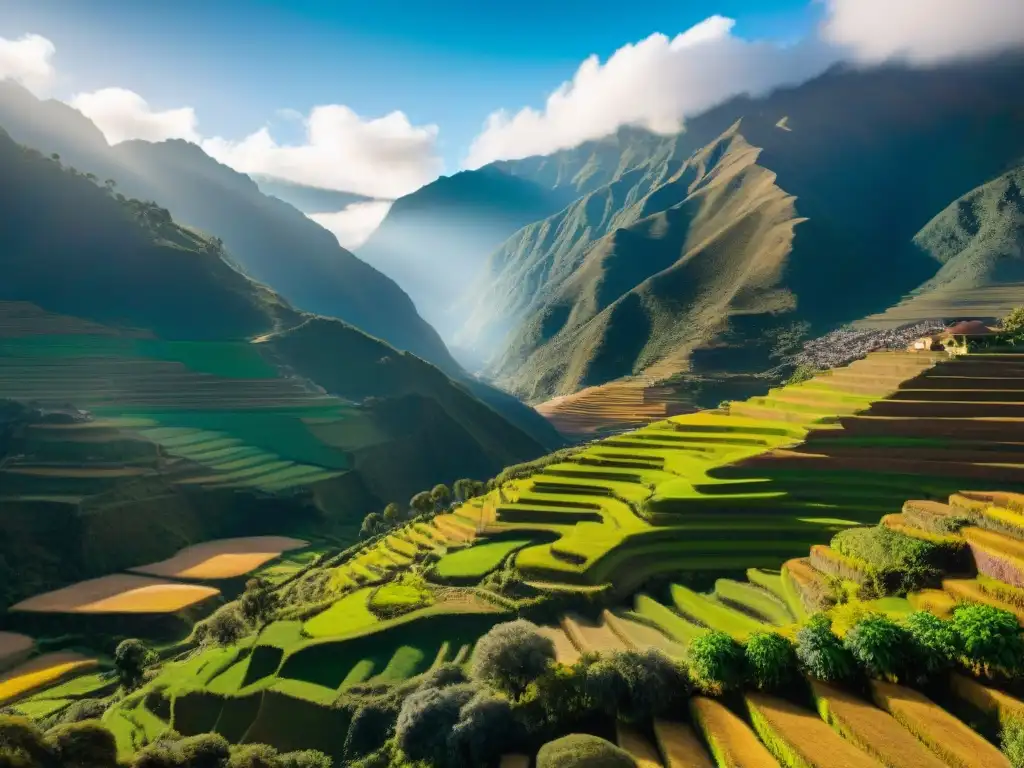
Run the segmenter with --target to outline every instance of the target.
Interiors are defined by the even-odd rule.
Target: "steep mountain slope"
[[[427,486],[465,476],[484,478],[544,452],[542,446],[431,364],[344,323],[297,312],[273,292],[232,268],[219,242],[177,225],[166,210],[119,195],[53,160],[18,145],[0,131],[0,271],[0,411],[0,573],[21,572],[13,594],[0,590],[0,602],[58,583],[167,556],[180,546],[214,536],[311,531],[349,536],[363,514],[390,501],[402,501]],[[54,538],[61,528],[74,536]]]
[[[476,280],[486,266],[486,256],[521,227],[553,213],[570,200],[570,195],[550,190],[533,181],[512,175],[493,165],[475,172],[465,172],[442,178],[396,201],[380,226],[363,246],[357,249],[359,256],[392,278],[410,294],[424,316],[447,339],[464,319],[464,309],[452,303],[464,296],[466,288]]]
[[[734,381],[747,380],[772,366],[783,346],[884,309],[937,274],[941,264],[915,241],[916,234],[951,201],[1003,173],[1024,154],[1024,57],[1011,56],[924,70],[893,66],[868,71],[837,69],[803,85],[759,99],[739,98],[694,118],[678,136],[661,137],[625,132],[609,144],[584,145],[567,156],[509,163],[527,178],[565,184],[584,176],[580,157],[611,179],[588,190],[563,211],[519,230],[490,257],[487,275],[476,288],[477,306],[455,341],[476,351],[495,350],[488,372],[512,391],[536,402],[622,377],[641,374],[652,383],[676,376],[706,404],[715,404]],[[612,149],[625,144],[636,147],[616,165]]]
[[[417,313],[411,301],[395,283],[339,246],[334,236],[284,202],[264,195],[252,180],[214,161],[197,147],[182,141],[153,143],[129,141],[110,148],[94,124],[74,109],[55,101],[41,102],[15,84],[0,82],[0,125],[17,141],[47,154],[57,152],[66,163],[104,179],[112,178],[127,196],[160,202],[178,220],[221,238],[232,257],[251,277],[270,286],[298,309],[339,318],[455,373],[459,369],[435,331]]]

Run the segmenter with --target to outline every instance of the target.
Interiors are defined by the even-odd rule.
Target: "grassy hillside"
[[[925,70],[891,67],[860,71],[834,70],[806,84],[757,99],[739,98],[691,120],[678,136],[655,137],[634,131],[548,158],[509,162],[506,167],[542,183],[566,185],[587,177],[598,183],[579,185],[581,196],[563,211],[523,228],[491,255],[488,274],[474,290],[477,305],[456,343],[494,354],[488,370],[499,382],[535,402],[624,376],[645,374],[656,381],[679,373],[711,382],[701,394],[703,405],[721,399],[714,382],[771,368],[780,337],[816,334],[886,309],[933,277],[943,284],[957,267],[937,275],[945,258],[929,254],[925,226],[951,202],[1006,172],[1022,153],[1021,58],[1010,57]],[[1013,249],[988,279],[996,285],[1019,279]],[[1001,247],[992,238],[975,243],[987,255]],[[899,94],[916,93],[911,105]]]

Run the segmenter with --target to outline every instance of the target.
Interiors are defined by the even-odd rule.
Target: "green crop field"
[[[484,543],[462,550],[458,550],[445,555],[437,564],[436,569],[438,576],[447,579],[479,579],[492,571],[500,565],[508,555],[531,543],[527,538]]]
[[[377,617],[369,610],[369,599],[372,589],[364,588],[348,595],[333,605],[326,611],[309,620],[304,626],[305,632],[313,637],[324,637],[349,634],[361,631],[377,623]]]

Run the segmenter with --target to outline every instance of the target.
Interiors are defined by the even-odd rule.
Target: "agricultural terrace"
[[[219,590],[212,587],[177,583],[166,580],[136,575],[116,574],[77,583],[67,587],[35,596],[14,605],[9,610],[16,612],[90,614],[173,613],[219,595]]]
[[[40,688],[52,685],[96,666],[97,661],[77,653],[64,651],[41,655],[0,674],[0,707]]]
[[[293,538],[277,536],[261,536],[216,540],[186,547],[167,560],[130,569],[134,572],[168,578],[200,580],[228,579],[250,573],[266,563],[278,557],[284,552],[307,547],[309,542]]]
[[[30,637],[20,634],[0,631],[0,670],[8,669],[25,659],[31,652],[34,647],[34,641]]]

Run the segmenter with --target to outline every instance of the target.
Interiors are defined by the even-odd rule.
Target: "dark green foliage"
[[[1024,722],[1013,716],[1005,721],[1000,735],[1001,749],[1013,768],[1024,768]]]
[[[839,553],[866,562],[876,580],[875,590],[881,594],[901,594],[928,586],[935,582],[940,572],[937,567],[944,557],[943,551],[936,545],[895,532],[884,526],[880,525],[870,528],[853,528],[838,532],[829,545]]]
[[[252,578],[246,584],[245,591],[239,600],[239,606],[242,617],[249,623],[260,628],[271,620],[278,606],[278,596],[266,580],[259,578]]]
[[[29,718],[0,714],[0,761],[5,761],[12,766],[30,768],[52,765],[55,758],[55,751],[40,729]]]
[[[618,716],[628,722],[640,722],[668,714],[679,706],[689,687],[685,671],[661,651],[650,649],[645,651],[624,651],[601,657],[586,669],[585,691],[593,706],[611,716]]]
[[[452,663],[444,663],[433,668],[423,675],[419,686],[421,689],[428,688],[442,688],[458,684],[469,682],[469,679],[462,666]]]
[[[856,673],[856,660],[831,630],[831,621],[826,614],[814,614],[797,633],[796,651],[798,660],[805,671],[812,676],[822,681],[829,682],[848,680]]]
[[[356,760],[377,751],[390,737],[395,726],[396,714],[391,708],[375,703],[368,703],[358,708],[351,720],[345,743],[344,753],[347,760]]]
[[[389,526],[381,513],[373,512],[366,515],[361,526],[359,533],[360,539],[370,539],[388,530]]]
[[[846,634],[843,641],[844,646],[859,664],[869,675],[894,681],[904,680],[914,667],[914,644],[913,637],[907,629],[888,618],[880,615],[869,615],[859,620]]]
[[[905,618],[905,623],[913,641],[915,660],[919,674],[926,678],[934,678],[948,669],[960,654],[959,638],[951,622],[942,620],[928,611],[915,611]]]
[[[119,644],[115,650],[114,657],[114,665],[122,684],[128,689],[134,689],[141,682],[145,668],[155,660],[155,656],[140,639],[126,639]]]
[[[430,493],[423,491],[416,494],[411,498],[409,503],[410,509],[414,510],[417,514],[426,514],[434,510],[434,503]]]
[[[1017,618],[1011,613],[986,605],[974,604],[960,606],[955,609],[951,622],[958,639],[959,647],[966,662],[985,674],[998,674],[1012,676],[1019,674],[1024,666],[1024,641]]]
[[[695,638],[690,644],[688,650],[688,660],[690,672],[695,685],[707,693],[718,693],[736,689],[742,686],[748,677],[744,648],[728,634],[716,630]]]
[[[636,764],[631,756],[610,742],[595,736],[580,734],[572,734],[544,744],[537,756],[536,768],[635,768]]]
[[[430,493],[431,498],[434,504],[435,509],[442,509],[448,506],[452,499],[451,491],[445,484],[437,484],[432,489]]]
[[[540,676],[554,662],[555,648],[552,640],[540,634],[536,625],[523,619],[496,625],[479,640],[473,653],[473,677],[515,698],[520,697],[529,684]]]
[[[198,642],[227,646],[235,643],[248,633],[249,628],[237,602],[232,602],[220,607],[207,618],[196,624],[191,637]]]
[[[478,484],[482,488],[482,484],[470,479],[463,478],[455,481],[452,488],[456,500],[463,502],[478,495]]]
[[[323,753],[316,750],[300,750],[292,752],[280,754],[277,761],[279,768],[332,768],[333,764],[330,758]]]
[[[794,371],[789,378],[784,381],[782,385],[787,386],[797,384],[810,380],[816,376],[820,371],[808,365],[799,365]]]
[[[264,744],[246,744],[233,748],[228,763],[228,768],[279,768],[278,753],[276,749]]]
[[[794,644],[778,633],[759,632],[751,635],[745,644],[745,656],[752,683],[760,690],[770,691],[779,689],[791,682],[797,673],[797,660]]]
[[[386,506],[382,513],[383,519],[388,525],[394,525],[400,521],[403,517],[401,509],[396,503],[392,502]]]
[[[416,691],[404,700],[396,722],[395,733],[397,745],[407,757],[413,760],[428,760],[440,765],[448,754],[448,735],[458,721],[461,709],[479,692],[479,688],[471,684],[461,684],[439,689],[429,688]]]
[[[449,736],[449,751],[452,763],[469,768],[495,764],[504,752],[513,750],[524,741],[521,728],[510,703],[506,698],[487,692],[480,692],[461,708],[458,719]]]
[[[115,768],[117,764],[117,748],[114,735],[98,721],[81,721],[83,722],[65,724],[55,727],[46,734],[46,739],[52,746],[62,768]]]

